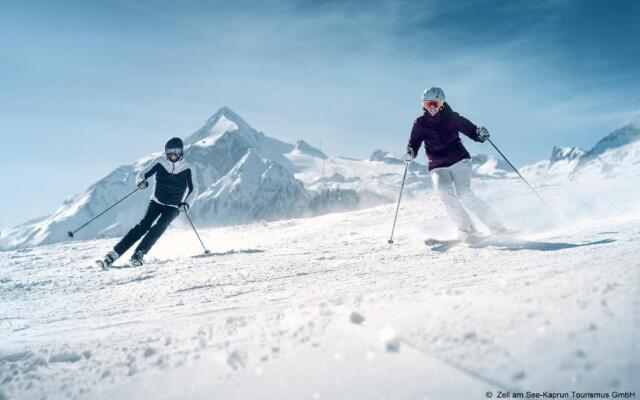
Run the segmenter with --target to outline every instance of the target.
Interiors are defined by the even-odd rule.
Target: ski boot
[[[107,270],[119,256],[119,254],[114,251],[110,251],[110,252],[106,254],[104,259],[102,260],[97,260],[96,263],[102,270]]]
[[[133,266],[138,267],[143,265],[143,260],[145,253],[141,251],[136,251],[132,256],[130,260],[130,264]]]

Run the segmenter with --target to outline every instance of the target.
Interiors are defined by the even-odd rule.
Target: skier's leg
[[[471,183],[472,167],[470,159],[464,159],[455,164],[450,167],[456,192],[460,201],[461,201],[465,208],[474,214],[493,231],[497,230],[504,229],[502,222],[496,213],[490,208],[488,204],[478,197],[471,189]]]
[[[162,206],[163,208],[160,218],[157,221],[149,230],[135,250],[136,253],[141,252],[143,255],[147,253],[157,241],[167,228],[172,221],[178,216],[179,210],[176,208],[168,206]]]
[[[442,168],[436,168],[431,171],[431,174],[436,190],[444,204],[449,216],[456,224],[458,229],[461,234],[467,234],[476,231],[468,214],[460,202],[455,193],[453,183],[453,177],[451,172],[447,166]]]
[[[119,256],[123,254],[137,241],[146,233],[148,232],[152,224],[160,215],[162,211],[162,206],[154,201],[151,201],[148,207],[145,215],[141,221],[135,226],[114,246],[114,250]]]

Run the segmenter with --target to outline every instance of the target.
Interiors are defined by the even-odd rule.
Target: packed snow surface
[[[482,399],[487,391],[638,391],[640,360],[640,235],[637,187],[624,179],[591,178],[562,184],[534,184],[560,216],[550,215],[521,182],[513,179],[477,181],[474,188],[520,233],[517,238],[491,238],[476,245],[424,246],[427,237],[448,238],[454,234],[443,208],[430,189],[401,205],[394,245],[387,244],[395,204],[317,217],[201,230],[201,235],[212,254],[208,257],[192,257],[203,253],[193,231],[173,227],[156,245],[141,268],[127,266],[128,253],[110,271],[100,272],[92,262],[113,247],[114,239],[71,242],[0,252],[0,399],[78,398],[83,399]]]

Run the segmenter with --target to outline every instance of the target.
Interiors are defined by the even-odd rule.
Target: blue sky
[[[518,166],[548,157],[554,145],[590,147],[601,137],[625,123],[640,110],[640,2],[634,1],[373,1],[191,1],[173,2],[138,0],[36,2],[4,0],[0,17],[0,132],[5,150],[1,159],[7,187],[13,194],[0,199],[0,228],[51,212],[65,199],[116,168],[161,148],[166,137],[189,135],[222,105],[231,107],[257,129],[287,142],[303,139],[333,155],[365,157],[378,147],[398,153],[403,151],[413,119],[420,114],[420,96],[424,88],[435,84],[444,88],[452,108],[490,130],[494,139]],[[470,145],[472,152],[492,153],[488,146]]]

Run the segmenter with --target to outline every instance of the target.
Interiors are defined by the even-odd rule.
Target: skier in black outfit
[[[178,216],[180,211],[187,212],[190,207],[188,200],[192,203],[196,196],[196,192],[193,185],[194,171],[183,159],[183,143],[180,138],[174,137],[165,144],[165,156],[138,176],[136,185],[141,189],[148,187],[148,179],[155,175],[156,184],[146,213],[142,220],[123,237],[105,257],[101,263],[103,268],[108,268],[119,256],[123,254],[137,241],[142,238],[130,260],[132,265],[139,266],[143,264],[143,258],[164,232],[172,221]]]

